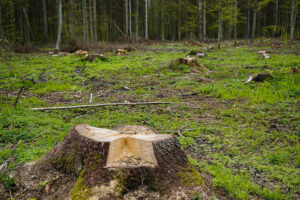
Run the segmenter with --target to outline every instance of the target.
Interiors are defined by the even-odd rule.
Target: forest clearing
[[[124,199],[129,200],[144,199],[221,200],[236,199],[273,200],[300,199],[300,147],[299,143],[300,123],[300,45],[299,0],[199,0],[195,1],[189,0],[70,0],[66,1],[0,0],[0,200],[99,200]]]
[[[107,60],[103,61],[99,59],[93,62],[82,61],[82,57],[72,54],[55,58],[49,53],[12,54],[2,61],[1,76],[1,163],[10,158],[14,158],[8,167],[13,170],[22,164],[39,159],[63,139],[73,126],[80,124],[88,124],[96,127],[113,128],[120,125],[131,124],[150,126],[162,134],[176,135],[183,149],[188,155],[190,161],[198,170],[210,174],[216,189],[226,196],[241,199],[257,198],[274,199],[298,198],[299,192],[299,163],[299,73],[292,73],[291,68],[299,66],[299,46],[289,48],[271,49],[267,46],[258,47],[252,52],[246,47],[233,47],[229,42],[226,49],[208,51],[206,57],[197,59],[203,67],[170,64],[170,61],[186,56],[191,50],[200,48],[177,43],[168,43],[161,45],[147,46],[147,49],[133,51],[123,56],[117,56],[113,53],[105,53]],[[34,107],[46,107],[104,103],[117,103],[132,102],[172,102],[172,104],[160,105],[125,105],[59,110],[37,111],[29,110]],[[245,83],[249,76],[259,73],[271,73],[273,79],[262,82]],[[13,181],[4,174],[1,178],[2,183],[11,191],[16,187]],[[257,53],[261,50],[270,50],[271,59],[266,59]],[[25,86],[14,109],[13,107],[20,89]],[[13,147],[19,142],[18,147],[12,152]],[[41,183],[41,188],[46,187]]]

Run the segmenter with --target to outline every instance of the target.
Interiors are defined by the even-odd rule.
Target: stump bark
[[[31,176],[37,177],[37,173],[41,176],[38,181],[42,181],[49,183],[42,193],[50,198],[56,198],[63,199],[67,198],[76,200],[85,199],[119,199],[133,192],[137,192],[142,188],[147,191],[145,198],[158,199],[176,199],[179,195],[183,195],[180,199],[191,199],[195,192],[202,194],[201,198],[206,199],[212,194],[212,190],[203,178],[198,172],[189,162],[176,137],[171,135],[159,134],[154,130],[148,127],[140,126],[123,126],[114,130],[97,128],[84,124],[74,127],[64,139],[61,143],[60,143],[42,159],[31,167],[26,177]],[[69,183],[64,190],[56,182],[62,183],[56,179],[51,181],[43,181],[49,178],[46,173],[59,173],[61,177],[65,177],[64,181]],[[68,194],[66,198],[61,198],[60,194]],[[28,192],[32,189],[27,189]]]

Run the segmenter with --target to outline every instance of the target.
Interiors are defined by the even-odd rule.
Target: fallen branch
[[[198,92],[194,92],[192,93],[182,94],[178,94],[178,96],[189,96],[198,95]]]
[[[14,107],[15,109],[19,100],[19,98],[25,86],[22,86],[19,91],[18,95],[17,96],[17,100],[16,98],[14,105]]]
[[[120,28],[116,23],[116,21],[115,21],[110,22],[115,26],[118,31],[126,38],[127,37],[125,33],[123,32],[122,31]]]
[[[17,144],[17,145],[14,146],[11,150],[9,158],[3,162],[0,166],[0,174],[3,174],[6,170],[9,165],[9,163],[13,160],[12,155],[13,157],[13,153],[17,148],[20,144],[21,143],[21,139]]]
[[[73,106],[59,107],[53,107],[35,108],[31,108],[30,110],[42,111],[47,110],[56,110],[65,109],[82,108],[93,107],[110,106],[127,105],[147,105],[164,104],[174,104],[171,102],[139,102],[135,103],[110,103],[102,104],[84,105]]]
[[[161,130],[160,132],[168,133],[172,133],[176,134],[180,136],[182,136],[181,132],[186,132],[195,131],[199,129],[179,129],[177,130],[165,131]]]

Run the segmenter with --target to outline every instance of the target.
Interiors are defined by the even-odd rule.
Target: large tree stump
[[[35,177],[35,182],[47,182],[45,190],[39,189],[44,196],[51,198],[67,199],[70,198],[75,200],[84,199],[116,199],[131,195],[136,195],[141,188],[147,191],[146,196],[142,198],[159,199],[174,199],[179,197],[182,199],[191,199],[194,194],[197,190],[203,199],[208,199],[212,192],[210,188],[199,173],[189,162],[176,137],[171,135],[159,134],[154,130],[148,127],[138,126],[123,126],[113,130],[92,127],[85,124],[74,127],[64,139],[61,143],[60,143],[40,161],[31,166],[23,179],[27,179],[27,184],[30,185],[29,176]],[[52,176],[58,173],[60,178],[50,180]],[[28,196],[37,198],[31,194],[37,195],[37,193],[30,192]],[[61,187],[61,182],[64,182],[65,188]],[[28,193],[33,188],[28,187],[27,189]],[[22,180],[22,176],[18,180]]]

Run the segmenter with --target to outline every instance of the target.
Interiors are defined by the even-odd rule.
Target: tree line
[[[138,41],[143,39],[160,40],[197,40],[204,41],[213,39],[220,42],[225,39],[249,39],[251,46],[255,37],[282,37],[293,40],[295,35],[299,36],[300,27],[299,14],[300,0],[39,0],[0,0],[0,37],[5,38],[9,41],[17,44],[38,43],[55,43],[58,49],[61,42],[67,42],[74,39],[85,42],[106,41]]]

